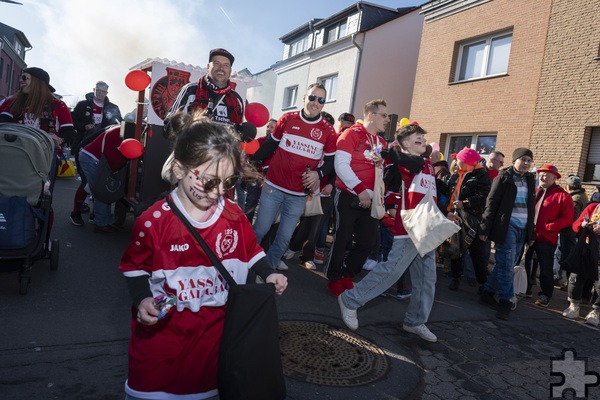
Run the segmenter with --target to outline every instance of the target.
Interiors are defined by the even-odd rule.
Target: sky
[[[326,18],[356,3],[348,0],[304,0],[300,2],[281,0],[250,1],[246,0],[101,0],[97,1],[77,0],[18,0],[24,5],[17,5],[0,2],[0,22],[22,31],[33,46],[25,55],[26,64],[43,68],[50,74],[51,83],[70,107],[92,90],[96,81],[103,80],[109,84],[109,99],[120,107],[123,115],[134,109],[137,95],[125,86],[124,78],[133,66],[149,58],[162,58],[202,67],[207,66],[209,49],[220,47],[227,48],[235,57],[234,72],[246,68],[253,73],[263,71],[282,58],[284,45],[278,38],[314,18]],[[371,3],[393,8],[415,6],[427,2],[415,0],[372,0]]]

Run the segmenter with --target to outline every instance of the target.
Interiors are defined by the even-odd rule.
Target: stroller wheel
[[[31,277],[29,276],[20,276],[19,279],[19,294],[24,295],[26,295],[28,291],[31,281]]]
[[[58,268],[59,264],[59,258],[60,242],[58,239],[54,239],[51,241],[50,258],[50,269],[55,272]]]

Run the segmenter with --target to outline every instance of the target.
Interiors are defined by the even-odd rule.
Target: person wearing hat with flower
[[[486,205],[480,226],[480,240],[484,242],[489,239],[495,242],[495,266],[486,281],[480,294],[480,301],[497,310],[496,317],[507,321],[512,307],[514,267],[525,242],[532,242],[534,237],[535,177],[529,172],[533,162],[533,152],[527,148],[516,148],[511,156],[513,164],[509,167],[500,171],[492,183],[491,189],[486,201]],[[497,292],[499,301],[494,298]]]
[[[244,109],[243,100],[235,90],[236,84],[230,81],[232,68],[235,58],[230,52],[222,48],[217,48],[210,51],[206,74],[197,82],[190,83],[182,87],[165,121],[167,125],[169,117],[179,110],[189,112],[200,110],[213,121],[231,125],[243,123]]]
[[[491,179],[485,168],[479,163],[481,156],[475,149],[465,148],[456,155],[458,170],[449,180],[449,193],[451,193],[447,211],[458,213],[461,217],[462,235],[467,235],[472,241],[468,249],[472,260],[477,281],[482,287],[487,277],[487,266],[490,254],[489,241],[482,241],[479,237],[478,230],[485,207],[486,200],[491,188]],[[448,288],[454,291],[458,290],[463,269],[464,254],[458,258],[451,260],[452,281]]]
[[[55,89],[50,84],[50,78],[48,73],[42,69],[37,67],[24,68],[19,81],[21,87],[14,95],[0,102],[0,122],[9,122],[22,124],[35,127],[48,133],[58,146],[65,141],[70,142],[75,133],[69,108],[64,102],[54,95]]]
[[[555,182],[562,177],[555,166],[548,163],[537,169],[540,185],[536,193],[536,202],[534,214],[535,234],[535,241],[532,246],[537,256],[540,270],[539,280],[541,289],[535,302],[537,306],[547,307],[553,294],[554,284],[554,274],[553,270],[554,256],[557,246],[559,232],[573,223],[574,205],[571,196],[560,186]]]

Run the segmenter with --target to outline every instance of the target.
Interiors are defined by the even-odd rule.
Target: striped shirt
[[[510,220],[510,224],[517,228],[521,229],[525,229],[527,222],[528,217],[527,200],[528,189],[526,180],[524,175],[513,174],[513,180],[517,188],[517,193],[515,199],[513,208]]]

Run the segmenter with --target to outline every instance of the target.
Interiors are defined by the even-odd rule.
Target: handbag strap
[[[210,248],[202,237],[178,208],[172,201],[168,195],[166,197],[166,202],[174,213],[181,221],[198,242],[215,267],[227,282],[230,287],[234,287],[238,285],[230,274],[223,265],[222,263]]]

